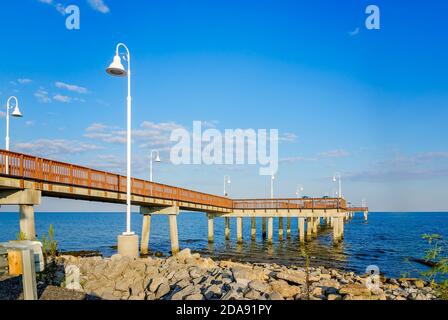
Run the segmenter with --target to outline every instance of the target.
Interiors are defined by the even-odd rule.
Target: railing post
[[[20,163],[19,174],[22,178],[23,176],[24,170],[23,165],[24,161],[24,157],[22,154],[20,157]]]
[[[69,174],[70,188],[70,192],[74,193],[73,192],[74,177],[73,174],[73,165],[70,165],[69,171],[70,170]]]

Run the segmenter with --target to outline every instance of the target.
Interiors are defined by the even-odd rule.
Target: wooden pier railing
[[[249,199],[233,200],[233,209],[258,209],[265,210],[288,209],[345,209],[347,205],[345,200],[340,198],[318,198],[302,199],[293,198],[289,199]]]
[[[38,182],[47,182],[65,185],[81,187],[114,192],[126,193],[126,176],[93,169],[81,166],[71,164],[3,150],[0,150],[0,175],[30,180]],[[233,206],[233,201],[227,198],[199,192],[138,179],[132,177],[131,184],[131,191],[134,195],[151,197],[170,200],[187,202],[204,205],[208,205],[231,209]]]
[[[115,192],[126,193],[126,176],[93,169],[85,167],[14,152],[0,150],[0,175],[15,178],[34,181],[39,189],[39,183],[43,182]],[[132,178],[131,187],[132,194],[142,196],[206,205],[229,209],[346,209],[347,205],[345,199],[329,198],[297,199],[259,199],[233,200],[228,198],[185,189],[147,181],[140,179]]]

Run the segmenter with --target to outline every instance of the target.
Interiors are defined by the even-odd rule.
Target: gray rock
[[[156,292],[156,299],[159,299],[163,297],[169,293],[170,292],[170,288],[168,284],[166,282],[162,282],[164,283],[161,283]]]
[[[221,300],[241,300],[243,298],[242,294],[241,294],[235,290],[230,290],[223,296]]]
[[[157,278],[153,278],[149,287],[149,289],[150,291],[155,293],[161,284],[166,283],[164,284],[168,285],[168,280],[162,277],[155,277]]]
[[[306,273],[302,271],[294,271],[291,270],[283,272],[277,273],[276,278],[279,279],[284,280],[288,282],[297,284],[302,285],[306,283]]]
[[[185,263],[185,260],[192,257],[191,252],[191,250],[187,248],[179,252],[175,257],[177,260],[183,263]]]
[[[189,274],[191,278],[195,279],[201,277],[203,274],[203,272],[201,268],[197,267],[194,267],[190,269]]]
[[[220,286],[216,285],[210,285],[212,286],[208,287],[204,294],[206,300],[212,300],[210,299],[220,298],[222,294],[222,289]]]
[[[250,290],[243,296],[246,298],[252,300],[259,300],[261,297],[261,295],[259,291],[255,290]]]
[[[281,294],[276,291],[272,292],[269,296],[269,300],[284,300],[284,299]]]
[[[265,293],[269,293],[271,290],[271,286],[268,284],[264,282],[258,280],[254,280],[249,283],[249,288],[250,288],[257,291]]]
[[[204,296],[200,293],[195,293],[197,294],[193,294],[186,297],[185,300],[190,300],[197,301],[204,300]]]
[[[171,300],[181,300],[185,299],[188,296],[196,294],[201,292],[200,291],[199,288],[193,287],[195,286],[190,285],[172,295]]]

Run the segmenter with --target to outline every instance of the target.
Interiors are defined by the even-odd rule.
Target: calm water
[[[399,277],[404,271],[414,274],[425,269],[422,265],[406,262],[408,257],[421,258],[427,246],[420,236],[425,233],[436,233],[448,238],[448,213],[370,213],[368,222],[364,222],[361,214],[358,215],[345,226],[345,241],[336,247],[332,245],[332,228],[323,228],[318,238],[306,245],[314,265],[325,265],[363,273],[368,265],[377,265],[383,273],[389,276]],[[244,245],[236,245],[236,222],[232,220],[230,241],[224,241],[224,219],[215,219],[215,245],[209,245],[207,241],[207,220],[205,214],[195,213],[184,213],[178,217],[180,246],[214,258],[231,258],[235,260],[254,262],[275,262],[281,264],[303,264],[303,259],[300,254],[297,230],[297,219],[292,219],[292,238],[278,243],[276,236],[273,246],[268,246],[261,238],[261,227],[257,228],[257,242],[250,241],[250,219],[244,219]],[[97,250],[108,256],[115,254],[116,236],[124,230],[125,215],[120,213],[36,213],[36,227],[40,238],[48,229],[49,225],[53,224],[60,249],[65,251],[88,250]],[[168,218],[163,216],[153,216],[150,245],[151,252],[160,251],[168,254],[170,249]],[[16,238],[19,222],[17,213],[0,213],[0,242]],[[141,231],[141,215],[133,214],[133,231]],[[276,235],[278,222],[276,218],[274,226],[274,235]],[[261,226],[261,219],[257,221],[257,226]]]

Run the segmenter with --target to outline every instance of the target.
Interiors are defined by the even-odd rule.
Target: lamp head
[[[12,114],[13,117],[23,117],[22,113],[20,111],[18,101],[17,103]]]
[[[157,155],[155,161],[155,162],[159,162],[160,164],[161,160],[160,156],[157,152]]]
[[[337,180],[335,175],[333,178],[333,182],[336,182]]]
[[[122,77],[126,76],[127,75],[127,71],[124,68],[122,62],[121,64],[121,59],[118,53],[117,53],[114,58],[113,61],[110,65],[106,70],[107,73],[113,76]]]

